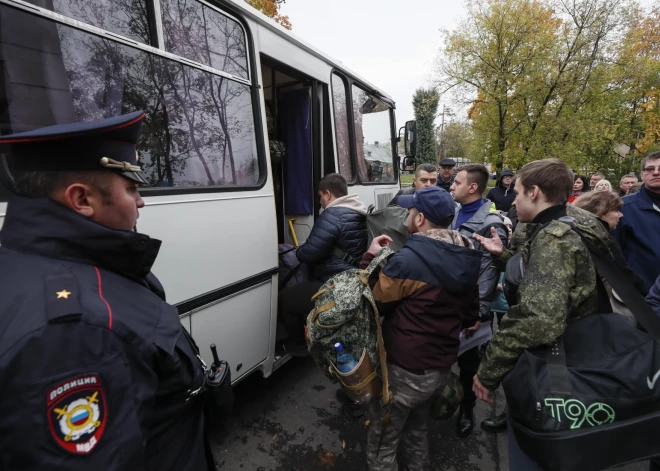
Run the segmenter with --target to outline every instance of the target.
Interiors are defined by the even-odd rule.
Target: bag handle
[[[371,275],[376,269],[379,266],[385,262],[387,258],[395,253],[391,248],[387,247],[383,247],[379,253],[373,259],[366,269],[362,270],[362,272]]]

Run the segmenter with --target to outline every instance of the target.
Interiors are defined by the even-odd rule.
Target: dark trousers
[[[649,471],[660,471],[660,457],[658,457],[651,460],[649,468]]]
[[[311,297],[318,291],[322,284],[320,281],[310,280],[283,289],[279,294],[279,315],[287,331],[288,337],[290,341],[298,343],[305,343],[304,328],[308,314],[315,307]]]
[[[473,382],[473,378],[477,373],[480,363],[479,347],[475,347],[466,351],[462,355],[458,357],[458,366],[460,369],[460,377],[464,392],[464,397],[460,407],[467,408],[473,408],[476,403],[476,396],[472,389]]]

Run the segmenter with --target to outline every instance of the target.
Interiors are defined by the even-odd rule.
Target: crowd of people
[[[0,152],[12,157],[13,191],[0,237],[0,334],[0,383],[3,393],[0,444],[4,468],[89,469],[94,464],[105,469],[214,469],[206,437],[204,405],[213,402],[217,365],[205,365],[194,342],[181,325],[176,308],[166,303],[163,287],[150,271],[161,242],[133,230],[143,201],[137,189],[142,179],[136,151],[144,112],[93,122],[49,127],[27,133],[0,137]],[[611,312],[631,317],[630,309],[599,275],[586,244],[595,246],[608,261],[624,270],[636,291],[660,315],[660,151],[641,160],[639,189],[634,174],[623,175],[616,191],[600,172],[587,181],[556,158],[528,163],[515,174],[505,170],[485,199],[490,174],[484,165],[468,164],[456,169],[452,159],[417,166],[412,188],[400,191],[389,204],[407,210],[405,244],[367,279],[382,321],[392,397],[385,414],[379,401],[370,402],[367,459],[370,470],[398,470],[397,451],[404,450],[408,470],[430,469],[427,422],[432,402],[457,363],[463,394],[456,420],[456,434],[465,438],[473,432],[476,400],[493,401],[493,394],[526,350],[552,344],[566,332],[568,322]],[[340,174],[331,173],[322,178],[317,189],[323,210],[305,243],[296,250],[297,259],[308,267],[308,278],[280,292],[279,314],[287,329],[291,352],[305,352],[304,322],[317,289],[336,274],[367,265],[393,240],[385,234],[368,241],[367,209]],[[480,424],[487,431],[507,430],[511,471],[544,469],[521,448],[509,425],[513,416],[507,411]],[[502,272],[518,256],[525,275],[514,291],[504,289]],[[660,461],[651,460],[651,470],[660,470]],[[366,412],[360,407],[354,407],[355,416]]]
[[[492,403],[492,392],[496,390],[524,350],[553,343],[564,331],[567,321],[601,312],[598,276],[588,250],[562,218],[572,217],[580,230],[625,272],[660,315],[660,247],[657,242],[660,231],[660,153],[653,153],[642,159],[640,185],[634,173],[623,175],[616,190],[601,172],[590,178],[576,174],[558,159],[545,159],[528,164],[516,174],[505,170],[484,199],[490,174],[484,165],[470,164],[457,168],[451,158],[440,161],[439,168],[425,163],[416,168],[412,188],[402,189],[389,204],[408,209],[408,231],[410,235],[402,248],[390,258],[384,268],[372,274],[370,281],[383,324],[393,398],[390,407],[391,418],[388,427],[381,431],[382,410],[376,401],[371,407],[368,458],[370,470],[397,470],[397,449],[405,450],[408,469],[430,469],[425,425],[434,396],[449,374],[452,364],[457,363],[464,394],[456,420],[456,433],[461,437],[470,436],[474,427],[473,409],[478,398]],[[298,249],[304,261],[311,250],[324,256],[314,259],[339,273],[341,254],[357,247],[355,240],[364,237],[362,247],[366,247],[366,219],[337,219],[331,230],[316,225],[309,240]],[[509,429],[509,458],[511,471],[543,469],[522,450],[507,423],[510,418],[506,412],[482,421],[481,428],[492,433]],[[525,280],[512,300],[504,297],[502,283],[504,263],[520,251],[526,263]],[[363,268],[392,240],[386,236],[376,237],[361,258],[352,252],[352,263]],[[335,174],[324,177],[321,186],[332,180],[331,198],[353,198],[342,178]],[[480,344],[458,354],[461,342],[483,329],[497,330]],[[611,312],[633,316],[613,291],[609,293]],[[302,327],[303,312],[296,322]],[[650,469],[660,469],[654,460]]]

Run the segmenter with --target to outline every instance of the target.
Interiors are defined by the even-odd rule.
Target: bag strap
[[[343,250],[336,246],[335,246],[332,251],[333,255],[351,265],[357,265],[359,261],[354,257],[353,257]]]
[[[578,231],[576,231],[591,254],[595,266],[599,274],[604,277],[613,289],[631,311],[637,320],[648,333],[655,338],[655,340],[660,341],[660,319],[654,312],[651,307],[630,281],[619,268],[600,251],[594,244]]]

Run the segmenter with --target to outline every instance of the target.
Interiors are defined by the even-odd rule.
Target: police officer
[[[137,185],[145,182],[137,164],[136,145],[144,116],[141,111],[126,115],[92,122],[53,126],[0,138],[0,153],[4,153],[14,178],[14,195],[10,198],[0,240],[0,453],[3,469],[92,470],[214,470],[205,452],[203,405],[199,391],[205,380],[194,345],[180,324],[176,308],[167,304],[162,286],[150,271],[162,242],[133,231],[142,202]]]

